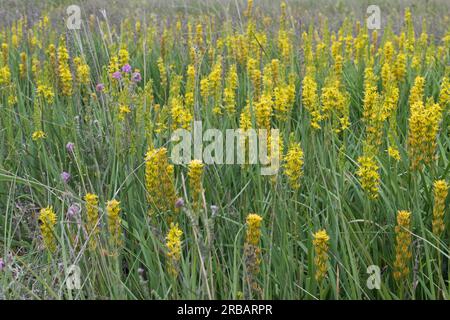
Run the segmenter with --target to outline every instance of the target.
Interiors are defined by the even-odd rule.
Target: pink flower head
[[[66,183],[70,180],[70,176],[71,177],[69,173],[64,171],[65,172],[60,173],[62,174],[60,175],[62,180]]]
[[[4,258],[0,258],[0,273],[5,267],[5,263],[3,259]]]
[[[180,208],[184,206],[184,199],[182,198],[178,198],[175,203],[175,207],[178,208]]]
[[[132,68],[129,64],[125,64],[122,68],[122,71],[126,73],[130,73],[132,69]]]
[[[68,208],[67,214],[69,218],[73,218],[79,215],[81,209],[79,204],[75,203]]]
[[[68,153],[73,153],[74,151],[74,143],[70,142],[69,141],[66,145],[66,149]]]
[[[113,73],[112,76],[114,79],[119,80],[122,78],[122,75],[120,71],[117,71]]]
[[[138,72],[134,72],[131,77],[132,81],[135,82],[140,82],[142,79],[142,77],[140,73]]]
[[[98,83],[96,86],[96,90],[97,92],[101,92],[103,91],[105,86],[104,85],[103,83]]]

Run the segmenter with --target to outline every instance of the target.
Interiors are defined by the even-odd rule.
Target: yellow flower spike
[[[236,111],[236,90],[238,87],[238,78],[237,69],[235,64],[231,65],[233,66],[230,66],[226,80],[226,86],[224,90],[224,101],[225,109],[228,115],[233,115]]]
[[[56,215],[51,206],[41,209],[39,216],[40,229],[43,240],[46,247],[50,252],[54,252],[56,250],[55,227],[57,220]]]
[[[35,141],[37,141],[46,137],[45,131],[44,133],[42,130],[39,130],[34,132],[33,131],[32,138]]]
[[[9,85],[11,82],[11,73],[9,68],[6,64],[6,66],[0,68],[0,86]]]
[[[262,217],[257,214],[252,213],[248,215],[246,220],[247,226],[246,243],[254,246],[258,246],[259,244],[260,239],[261,235],[261,227]]]
[[[409,99],[409,104],[411,109],[416,105],[421,102],[423,103],[424,96],[424,92],[425,80],[422,76],[417,76],[414,81],[414,85],[411,89]]]
[[[253,291],[260,293],[261,290],[257,282],[257,277],[259,273],[260,269],[261,259],[261,250],[260,246],[261,230],[262,217],[260,215],[253,213],[249,213],[246,219],[246,224],[247,230],[245,243],[244,248],[244,257],[245,265],[247,273],[248,280],[250,284]]]
[[[300,180],[303,175],[303,151],[299,143],[292,143],[288,150],[288,151],[284,158],[284,165],[285,173],[288,178],[289,184],[294,191],[300,187]]]
[[[174,209],[176,198],[176,193],[174,179],[174,166],[168,163],[169,161],[166,148],[152,149],[149,148],[145,159],[146,163],[145,170],[145,175],[147,194],[147,199],[151,207],[149,214],[153,214],[155,210],[163,212],[166,212]]]
[[[179,270],[178,264],[181,258],[181,249],[182,243],[181,238],[183,234],[182,230],[179,228],[178,224],[171,223],[169,231],[166,237],[166,241],[167,253],[166,255],[168,260],[168,269],[170,275],[177,277]]]
[[[94,250],[97,246],[97,236],[99,233],[99,216],[98,199],[97,195],[91,193],[87,193],[84,198],[86,202],[87,222],[86,228],[87,234],[89,238],[89,249]]]
[[[131,110],[129,106],[125,105],[121,105],[120,107],[119,105],[119,112],[118,119],[121,121],[125,120],[127,114],[131,113]]]
[[[395,161],[399,161],[401,159],[399,150],[396,148],[392,146],[389,146],[387,150],[389,156],[395,160]]]
[[[439,103],[442,107],[444,109],[448,106],[450,105],[450,83],[449,78],[445,77],[442,80],[440,93],[439,96]]]
[[[273,102],[272,99],[271,94],[268,94],[264,93],[261,98],[260,101],[256,102],[254,108],[256,120],[256,124],[258,128],[263,129],[270,130],[271,126],[271,119]]]
[[[73,80],[69,65],[69,54],[65,45],[65,38],[60,38],[60,44],[58,48],[58,64],[59,84],[63,95],[67,96],[71,96],[73,92],[73,86],[72,82]]]
[[[445,203],[448,193],[449,187],[448,183],[444,180],[438,180],[434,182],[434,200],[433,215],[432,228],[433,234],[439,237],[444,231],[445,227],[444,223]]]
[[[129,53],[126,48],[123,48],[119,50],[118,57],[119,66],[122,67],[127,64],[129,63]]]
[[[80,57],[76,63],[74,58],[74,61],[76,65],[76,78],[79,84],[86,85],[88,85],[90,81],[90,69],[86,62],[81,59]]]
[[[329,241],[329,237],[326,230],[320,230],[313,235],[313,244],[315,253],[314,262],[316,268],[315,277],[316,281],[321,282],[325,277],[327,273],[328,267],[328,257]]]
[[[320,122],[323,118],[320,110],[319,98],[318,93],[317,83],[314,78],[310,75],[306,75],[303,80],[302,85],[303,90],[302,91],[302,103],[304,107],[308,110],[311,116],[311,127],[315,129],[321,129]]]
[[[193,203],[194,207],[198,207],[200,203],[203,190],[202,182],[203,170],[204,165],[201,160],[194,159],[189,163],[188,168],[188,173],[190,190]]]
[[[410,165],[412,170],[419,170],[422,164],[429,165],[434,160],[437,146],[437,138],[441,121],[443,115],[443,111],[440,105],[435,103],[430,98],[425,105],[420,99],[411,106],[410,116],[408,122],[409,126],[408,131],[408,153],[410,160]]]
[[[393,275],[395,280],[399,282],[404,279],[408,277],[410,271],[409,269],[409,265],[412,255],[410,247],[411,243],[411,235],[409,231],[411,223],[411,213],[407,211],[402,210],[398,211],[397,218],[397,224],[395,228],[396,240],[396,249],[395,247],[396,257],[394,263],[394,271]]]
[[[375,158],[371,156],[363,156],[358,158],[359,168],[357,172],[361,185],[363,189],[367,194],[370,199],[377,199],[379,195],[380,176],[378,172],[379,166],[378,166]]]
[[[112,74],[118,71],[120,71],[119,59],[118,56],[114,55],[112,56],[111,56],[108,67],[108,72],[112,77]]]
[[[114,199],[107,202],[106,205],[107,218],[108,224],[109,234],[111,238],[112,242],[115,246],[119,246],[122,244],[121,219],[119,214],[121,210],[120,206],[120,202]]]

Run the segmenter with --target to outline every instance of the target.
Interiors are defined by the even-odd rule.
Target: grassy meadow
[[[368,28],[366,10],[371,1],[175,1],[78,1],[80,12],[66,11],[72,1],[0,1],[0,299],[449,299],[450,175],[450,4],[445,1],[380,1],[380,29]],[[184,164],[173,163],[171,134],[179,128],[192,131],[194,121],[201,121],[204,129],[279,130],[279,139],[272,135],[266,139],[275,146],[267,156],[280,162],[278,173],[268,176],[261,174],[262,164],[211,164],[195,158]],[[247,147],[249,140],[237,139],[238,146]]]

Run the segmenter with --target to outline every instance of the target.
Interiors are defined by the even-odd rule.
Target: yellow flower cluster
[[[439,96],[439,103],[442,107],[444,109],[448,106],[450,106],[450,81],[448,77],[444,77],[442,80],[440,93]]]
[[[411,109],[416,105],[421,102],[423,103],[424,96],[424,92],[425,80],[422,76],[417,76],[414,81],[414,84],[410,91],[409,102],[410,107]]]
[[[379,187],[380,183],[380,176],[378,172],[379,168],[377,164],[376,159],[372,156],[363,156],[358,158],[359,168],[357,174],[360,180],[362,188],[366,192],[370,199],[374,199],[378,198]]]
[[[186,106],[188,110],[192,112],[193,111],[195,95],[195,89],[196,73],[195,68],[192,64],[187,67],[187,77],[185,94],[184,101]]]
[[[295,98],[295,87],[294,83],[284,85],[276,86],[274,89],[274,110],[276,111],[275,116],[278,119],[282,121],[286,121],[291,110],[293,106]]]
[[[55,213],[52,207],[49,207],[40,209],[39,219],[40,229],[43,240],[45,245],[49,251],[53,252],[56,248],[55,227],[57,218]]]
[[[151,208],[149,212],[151,215],[155,210],[165,212],[173,210],[176,198],[176,193],[174,181],[174,166],[169,163],[167,152],[167,148],[161,148],[157,149],[149,149],[146,155],[145,161],[146,161],[145,173],[147,194],[147,198]]]
[[[259,244],[261,236],[261,229],[262,217],[254,213],[250,213],[247,217],[246,221],[247,229],[246,239],[244,247],[244,251],[245,265],[247,273],[248,279],[254,291],[259,291],[259,287],[256,278],[259,273],[259,268],[261,261],[260,254],[261,256],[261,249]]]
[[[364,142],[364,154],[367,156],[377,155],[379,147],[382,141],[382,129],[384,118],[382,110],[383,106],[380,95],[377,90],[376,83],[377,79],[371,67],[367,67],[365,70],[364,87],[363,119],[365,123],[366,138]]]
[[[119,61],[119,59],[117,55],[112,55],[109,62],[108,71],[110,75],[110,76],[114,73],[120,70]]]
[[[317,83],[313,77],[309,75],[306,75],[303,80],[302,85],[303,89],[302,92],[302,101],[303,105],[309,112],[311,116],[311,127],[315,129],[320,129],[321,127],[319,123],[322,119],[322,116],[320,112],[320,106],[319,99],[317,91]]]
[[[182,230],[179,228],[178,224],[171,223],[169,231],[166,237],[167,256],[168,262],[168,270],[170,274],[176,277],[178,274],[178,264],[181,258],[181,238],[183,234]]]
[[[328,266],[328,257],[329,241],[329,237],[326,230],[320,230],[314,234],[313,244],[315,253],[314,262],[316,268],[315,277],[316,281],[321,282],[327,274]]]
[[[444,221],[445,203],[448,193],[449,187],[448,183],[444,180],[438,180],[434,182],[434,203],[433,212],[432,231],[436,236],[440,236],[443,232],[445,228]]]
[[[60,88],[63,95],[67,96],[71,96],[73,92],[72,76],[69,65],[69,54],[66,47],[64,38],[61,38],[59,47],[58,48],[58,62],[59,82]]]
[[[107,202],[106,205],[107,218],[108,224],[109,234],[111,238],[113,245],[120,246],[122,242],[121,235],[122,237],[121,229],[121,225],[120,210],[121,212],[120,206],[120,202],[114,199]]]
[[[76,67],[76,78],[79,84],[86,85],[88,85],[90,81],[90,69],[86,62],[82,59],[79,57],[77,57],[73,60]]]
[[[258,246],[259,244],[260,239],[261,235],[261,227],[262,217],[257,214],[252,213],[247,216],[247,228],[246,243],[254,246]]]
[[[238,86],[238,78],[236,66],[235,64],[234,64],[230,66],[226,80],[226,86],[224,90],[224,106],[226,111],[230,116],[234,114],[236,110],[236,90]]]
[[[421,100],[417,101],[414,105],[411,106],[411,111],[409,121],[408,144],[408,152],[410,159],[411,170],[419,170],[422,163],[428,165],[433,161],[435,157],[437,138],[440,123],[442,119],[442,109],[439,104],[433,102],[432,99],[429,98],[425,106]]]
[[[0,86],[5,86],[10,84],[11,82],[11,73],[9,67],[7,65],[0,68]]]
[[[345,130],[350,126],[349,119],[349,102],[346,93],[342,91],[340,82],[338,80],[334,80],[322,89],[321,99],[322,103],[322,107],[323,119],[331,118],[335,114],[339,121],[339,127],[335,129],[337,133]]]
[[[119,50],[118,57],[119,66],[124,66],[124,65],[129,63],[129,52],[124,48],[123,48]]]
[[[194,207],[198,207],[201,197],[203,191],[202,182],[203,169],[204,165],[201,160],[194,159],[189,163],[188,168],[188,173],[190,190],[193,203]]]
[[[272,98],[270,94],[264,93],[259,101],[255,103],[254,110],[255,112],[256,124],[258,128],[263,129],[270,130],[271,126],[271,119],[273,103]]]
[[[54,99],[54,95],[53,88],[50,86],[44,83],[42,83],[39,81],[38,80],[36,92],[38,97],[43,98],[46,102],[50,104],[52,103]]]
[[[284,158],[284,169],[285,174],[288,178],[289,184],[291,188],[295,190],[300,187],[300,180],[303,175],[303,151],[299,143],[291,143],[291,144]]]
[[[97,236],[99,233],[99,217],[98,196],[91,193],[87,193],[84,198],[86,205],[87,219],[87,223],[86,227],[87,235],[89,238],[89,249],[94,250],[97,246]]]
[[[410,247],[411,243],[411,235],[409,231],[411,222],[411,213],[407,211],[399,210],[397,216],[397,224],[395,228],[396,238],[396,246],[395,250],[396,254],[394,265],[394,271],[393,275],[395,280],[399,281],[408,277],[410,271],[409,266],[410,260],[412,256]]]
[[[192,103],[191,107],[183,104],[181,96],[177,95],[171,98],[171,105],[170,112],[172,120],[172,124],[174,129],[178,128],[189,129],[191,125],[192,119],[193,121],[193,116],[191,112],[193,104],[193,92],[192,95]]]
[[[19,75],[21,78],[25,78],[27,71],[27,55],[25,52],[21,52],[20,57],[21,62],[19,65]]]
[[[42,139],[46,137],[45,131],[44,133],[42,130],[39,130],[32,133],[32,140],[36,141]]]
[[[119,112],[118,119],[121,121],[125,120],[127,114],[131,113],[131,110],[129,106],[123,104],[119,106]]]

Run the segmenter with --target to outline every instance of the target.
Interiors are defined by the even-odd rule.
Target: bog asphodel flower
[[[74,60],[74,63],[76,67],[76,78],[79,84],[88,85],[90,81],[90,69],[86,62],[81,58],[77,56]]]
[[[328,233],[324,230],[320,230],[314,234],[313,244],[315,253],[314,262],[316,270],[315,274],[315,278],[319,283],[323,280],[327,273],[328,267],[328,260],[329,238]]]
[[[182,230],[179,228],[178,224],[171,223],[169,231],[166,237],[166,243],[167,251],[166,255],[168,260],[168,270],[170,274],[176,277],[178,275],[179,269],[178,265],[181,258],[181,247],[182,243],[181,238],[183,234]]]
[[[271,95],[265,93],[258,102],[255,103],[254,108],[256,120],[256,124],[258,128],[263,129],[270,130],[271,124],[271,119],[273,103]]]
[[[36,92],[38,97],[43,98],[47,103],[51,104],[53,101],[55,95],[51,86],[48,85],[39,81],[38,80],[37,85]]]
[[[250,213],[247,217],[246,222],[247,230],[245,243],[244,248],[244,253],[245,265],[249,281],[253,290],[259,291],[259,287],[256,278],[259,273],[260,266],[261,260],[261,250],[260,246],[261,230],[262,217],[259,215],[254,213]]]
[[[378,198],[379,187],[380,183],[380,176],[378,171],[379,167],[377,164],[376,159],[372,156],[362,156],[358,158],[359,168],[357,172],[362,188],[366,192],[370,199],[374,199]]]
[[[409,119],[408,142],[408,152],[410,159],[411,170],[419,170],[422,163],[429,165],[435,158],[435,154],[437,146],[437,137],[443,112],[441,106],[429,99],[424,107],[422,100],[419,100],[412,105]]]
[[[97,195],[91,193],[87,193],[84,198],[86,203],[87,223],[86,227],[87,235],[89,238],[89,249],[94,250],[97,246],[97,236],[99,233],[99,216],[98,199]]]
[[[226,80],[226,86],[224,90],[224,106],[226,111],[228,115],[232,115],[235,113],[236,109],[236,90],[238,86],[238,78],[236,66],[234,63],[229,69]]]
[[[188,168],[188,173],[190,190],[193,203],[194,207],[198,207],[201,197],[203,190],[202,182],[203,170],[204,165],[201,160],[195,159],[189,163]]]
[[[145,174],[147,194],[147,198],[151,208],[148,214],[153,214],[155,210],[163,212],[166,212],[174,209],[174,205],[177,197],[176,194],[174,179],[174,166],[168,163],[169,161],[166,148],[161,148],[155,149],[149,148],[145,160],[146,161]]]
[[[59,47],[58,48],[58,61],[59,83],[60,87],[63,95],[68,96],[72,95],[73,86],[72,81],[72,76],[69,65],[69,54],[65,45],[65,39],[61,38]]]
[[[129,63],[129,53],[127,49],[123,48],[119,50],[118,56],[118,60],[120,67],[122,67]]]
[[[119,108],[119,112],[118,119],[121,121],[125,120],[127,114],[131,113],[131,110],[129,106],[127,105],[120,105]]]
[[[285,173],[288,178],[289,184],[293,190],[300,188],[300,180],[303,175],[303,151],[299,143],[291,143],[287,153],[284,158],[284,167]]]
[[[320,129],[321,127],[319,122],[324,118],[321,114],[320,109],[319,97],[317,91],[318,91],[317,87],[317,83],[313,77],[309,75],[306,75],[303,80],[302,85],[303,90],[302,91],[302,103],[305,108],[309,111],[311,118],[311,127],[315,129]]]
[[[446,77],[445,76],[442,80],[440,92],[439,97],[439,103],[442,107],[444,109],[448,106],[450,105],[450,80]]]
[[[434,182],[434,201],[433,212],[432,231],[436,236],[440,236],[443,232],[445,228],[444,222],[445,204],[446,199],[448,194],[449,187],[448,183],[444,180],[438,180]]]
[[[172,121],[172,125],[174,129],[181,128],[186,129],[186,130],[190,129],[193,118],[191,111],[192,108],[187,107],[185,104],[184,106],[180,96],[171,98],[171,105],[170,110]]]
[[[45,132],[41,130],[37,130],[39,131],[34,131],[32,134],[32,139],[35,141],[45,138],[46,136]]]
[[[410,272],[409,265],[412,255],[410,246],[411,244],[411,235],[409,230],[411,226],[411,212],[402,210],[398,211],[397,218],[397,224],[395,228],[396,240],[396,246],[395,251],[396,255],[394,265],[394,271],[393,275],[395,280],[400,281],[407,278]]]
[[[423,102],[424,96],[424,92],[425,80],[422,76],[417,76],[414,81],[414,84],[410,91],[409,102],[410,108],[412,109],[417,103],[422,102]]]
[[[6,66],[0,68],[0,86],[7,85],[9,85],[11,81],[11,73],[9,68],[6,64]]]
[[[294,83],[288,83],[290,84],[281,85],[274,87],[274,102],[273,107],[275,111],[275,117],[282,121],[286,121],[293,106],[295,98],[295,87]]]
[[[120,202],[115,199],[106,202],[106,208],[108,225],[109,233],[112,243],[116,246],[120,246],[122,242],[121,235],[122,237],[121,226],[121,219],[119,214],[121,210],[120,206]]]
[[[46,247],[51,252],[55,251],[56,247],[55,228],[57,217],[51,206],[40,209],[39,219],[40,229],[43,240]]]

